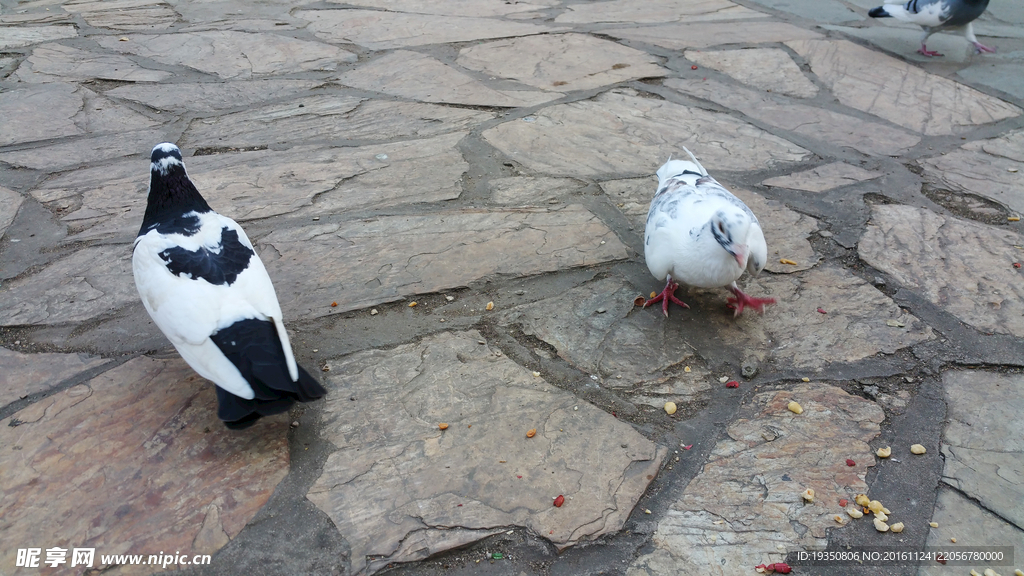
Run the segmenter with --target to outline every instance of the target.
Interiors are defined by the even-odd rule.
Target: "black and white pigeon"
[[[644,245],[646,264],[654,277],[667,283],[660,294],[644,303],[644,308],[660,301],[666,318],[670,301],[688,309],[688,306],[673,295],[680,283],[695,287],[708,288],[727,286],[734,295],[728,299],[728,307],[734,309],[734,316],[739,316],[746,306],[763,313],[765,305],[776,303],[773,298],[754,298],[741,291],[735,282],[746,272],[756,276],[767,263],[767,245],[757,218],[745,204],[711,177],[690,151],[684,148],[692,161],[670,160],[657,171],[659,186],[650,206],[646,224]]]
[[[989,0],[910,0],[904,4],[887,4],[869,10],[869,16],[875,18],[892,17],[902,21],[920,25],[923,29],[919,53],[926,56],[943,56],[939,52],[927,50],[926,42],[930,35],[938,31],[954,29],[963,29],[966,39],[974,45],[977,53],[984,52],[994,53],[994,49],[980,43],[974,34],[972,24],[987,8]]]
[[[187,363],[202,376],[217,384],[218,416],[230,430],[249,427],[261,417],[286,411],[297,401],[309,402],[325,396],[326,390],[296,362],[282,319],[282,312],[269,275],[242,228],[236,222],[213,211],[187,176],[179,148],[172,143],[161,143],[152,150],[150,190],[142,225],[134,244],[133,265],[135,283],[147,312]]]

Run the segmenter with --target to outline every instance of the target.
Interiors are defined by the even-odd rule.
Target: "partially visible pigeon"
[[[926,56],[943,56],[936,51],[929,51],[926,47],[926,42],[929,36],[937,31],[962,28],[966,37],[975,47],[977,52],[994,52],[996,50],[980,43],[974,34],[972,24],[987,8],[989,0],[910,0],[904,4],[887,4],[869,10],[869,16],[875,18],[893,17],[899,20],[920,25],[923,29],[919,53]]]
[[[296,362],[282,319],[282,312],[269,275],[242,228],[236,222],[214,212],[188,178],[177,145],[162,142],[152,150],[150,190],[142,225],[134,244],[133,267],[136,285],[146,310],[187,363],[202,376],[217,384],[218,416],[230,430],[246,428],[262,416],[285,412],[297,401],[306,402],[325,396],[326,390]]]
[[[690,151],[685,149],[692,161],[670,160],[657,171],[659,187],[650,206],[645,229],[645,257],[649,270],[657,279],[666,281],[665,288],[660,294],[644,303],[644,308],[660,301],[666,318],[670,301],[687,308],[689,307],[673,295],[680,283],[696,287],[711,288],[728,285],[734,296],[728,299],[728,305],[738,317],[747,306],[763,313],[764,305],[776,303],[773,298],[755,298],[747,295],[738,288],[736,281],[745,271],[756,276],[767,263],[767,246],[757,218],[745,204],[711,177]]]

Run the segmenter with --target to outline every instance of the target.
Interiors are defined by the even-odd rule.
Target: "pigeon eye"
[[[718,224],[719,231],[723,233],[725,232],[724,227],[724,226],[720,221]]]

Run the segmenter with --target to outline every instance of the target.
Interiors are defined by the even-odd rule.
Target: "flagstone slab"
[[[513,15],[518,13],[542,10],[559,5],[560,0],[537,0],[506,2],[482,2],[475,0],[327,0],[332,3],[345,5],[380,9],[397,12],[453,16],[488,17]]]
[[[106,363],[103,358],[83,353],[48,353],[26,354],[0,347],[0,408],[12,402],[38,392],[45,391],[78,374]]]
[[[888,120],[893,123],[927,135],[950,135],[978,125],[1018,116],[1023,112],[1020,108],[951,80],[928,73],[913,65],[844,40],[792,40],[786,44],[808,61],[813,72],[828,86],[841,103]]]
[[[92,52],[58,44],[53,43],[37,46],[22,63],[14,74],[15,78],[27,83],[77,81],[97,79],[136,82],[158,82],[171,76],[170,72],[143,68],[131,59],[123,55]]]
[[[0,26],[0,49],[16,48],[44,42],[50,42],[61,39],[78,37],[77,29],[72,25],[53,25],[47,26],[20,27],[16,26]],[[2,22],[7,23],[12,15],[5,15]]]
[[[309,144],[319,141],[378,141],[402,138],[425,138],[448,132],[463,131],[494,117],[494,113],[461,108],[456,108],[423,103],[371,100],[345,95],[324,94],[291,99],[280,104],[272,104],[210,118],[203,118],[192,121],[182,137],[181,145],[194,148],[211,147],[248,147],[283,143]]]
[[[646,23],[686,22],[727,20],[768,17],[767,15],[736,4],[727,0],[700,0],[681,3],[671,0],[654,0],[639,3],[631,0],[612,0],[583,4],[567,5],[565,11],[555,18],[555,22],[570,24],[613,22]]]
[[[783,97],[729,85],[710,78],[697,82],[671,78],[665,82],[666,86],[698,98],[709,100],[771,125],[829,144],[853,148],[867,155],[896,155],[920,142],[920,137],[897,128],[814,106],[804,104]]]
[[[58,143],[48,146],[12,152],[0,153],[0,161],[16,166],[34,169],[55,171],[75,166],[84,165],[99,161],[148,153],[156,143],[177,140],[177,130],[159,128],[154,130],[146,130],[93,137]]]
[[[808,383],[786,390],[765,391],[757,394],[740,409],[749,416],[738,419],[727,428],[728,437],[718,441],[698,475],[689,484],[660,521],[653,538],[654,551],[638,557],[626,572],[627,576],[735,574],[752,573],[754,565],[783,561],[788,551],[825,548],[828,529],[838,526],[832,516],[841,512],[837,500],[868,491],[864,476],[876,460],[868,443],[878,435],[885,414],[879,405],[823,383]],[[799,416],[786,409],[789,401],[798,401],[805,410]],[[814,502],[806,503],[800,495],[808,488],[815,490]],[[846,465],[848,457],[858,463],[854,468]]]
[[[13,567],[17,548],[51,546],[96,548],[94,568],[101,568],[100,554],[206,554],[212,554],[237,535],[269,498],[288,470],[287,424],[283,416],[261,420],[244,434],[228,431],[216,417],[216,397],[211,384],[196,375],[181,359],[165,361],[139,357],[75,387],[42,399],[11,416],[10,426],[0,427],[0,444],[8,448],[0,453],[0,510],[3,514],[9,546],[0,551],[0,563]],[[81,574],[81,567],[72,568],[69,562],[50,574]],[[160,566],[136,566],[129,573],[148,574],[160,570]]]
[[[158,0],[87,0],[78,2],[73,1],[62,4],[62,8],[68,12],[80,14],[90,26],[120,30],[160,30],[168,28],[180,18],[172,7],[165,2]]]
[[[684,54],[685,58],[700,65],[720,71],[750,86],[769,92],[800,98],[811,98],[818,94],[818,87],[808,80],[786,51],[776,48],[754,48],[737,50],[715,51],[687,50]]]
[[[859,256],[867,263],[890,275],[905,288],[918,294],[947,312],[981,331],[1024,336],[1024,293],[1020,273],[1011,264],[1020,260],[1020,251],[1013,246],[1024,244],[1024,238],[1014,232],[938,214],[916,207],[897,205],[872,206],[872,216],[858,246]]]
[[[306,71],[332,71],[341,63],[355,62],[356,54],[331,45],[313,41],[300,40],[272,33],[251,33],[225,30],[149,35],[132,34],[126,42],[114,36],[97,37],[97,42],[106,49],[143,56],[165,64],[185,66],[226,79],[245,79],[258,76]]]
[[[273,232],[259,242],[287,318],[312,318],[461,286],[496,274],[523,276],[623,259],[627,256],[625,245],[596,216],[577,204],[553,211],[541,209],[451,210],[309,226]],[[312,277],[308,270],[318,270]]]
[[[981,503],[986,509],[999,511],[1001,517],[1024,529],[1024,451],[1024,438],[1018,432],[1015,424],[1024,406],[1024,376],[976,370],[944,372],[943,380],[947,406],[947,418],[941,448],[944,458],[943,481],[965,495]]]
[[[924,169],[926,179],[937,188],[970,193],[985,197],[1004,205],[1019,213],[1024,212],[1024,130],[1018,130],[993,139],[973,141],[950,153],[918,160]]]
[[[37,272],[4,284],[0,291],[0,325],[6,326],[59,324],[84,321],[107,314],[138,299],[138,294],[132,280],[131,245],[100,245],[83,248],[47,265]]]
[[[752,0],[756,3],[766,7],[794,14],[802,18],[807,18],[819,23],[826,22],[833,23],[857,21],[861,21],[862,17],[837,0]]]
[[[844,186],[881,177],[882,173],[871,171],[843,162],[835,162],[807,170],[764,180],[761,185],[772,187],[777,187],[814,192],[822,192]]]
[[[554,32],[564,29],[532,24],[507,21],[498,19],[448,15],[414,14],[387,11],[347,9],[343,10],[302,10],[295,12],[295,16],[309,22],[308,29],[319,38],[328,42],[356,44],[374,50],[381,50],[442,43],[463,42],[492,38],[501,38]]]
[[[487,185],[491,201],[501,204],[517,206],[549,206],[564,202],[564,199],[579,191],[584,187],[583,183],[575,179],[542,177],[516,176],[491,180]]]
[[[601,33],[614,37],[648,43],[673,50],[679,50],[733,44],[755,44],[779,42],[798,39],[821,38],[820,34],[785,23],[770,21],[752,21],[738,25],[732,22],[711,22],[695,24],[677,23],[643,27],[632,27],[602,30]]]
[[[652,174],[668,159],[668,155],[681,153],[683,145],[693,151],[710,170],[758,170],[771,165],[802,160],[810,154],[807,150],[728,115],[675,104],[667,101],[642,97],[632,89],[618,89],[589,100],[547,107],[535,115],[502,123],[483,132],[484,138],[510,158],[527,166],[533,171],[551,175],[614,178]]]
[[[246,109],[265,101],[296,96],[319,86],[322,82],[303,80],[265,79],[254,79],[240,81],[162,84],[158,85],[134,84],[115,88],[104,93],[107,97],[115,97],[140,103],[159,110],[182,112],[210,112],[233,108]]]
[[[299,147],[285,152],[261,151],[193,157],[186,160],[186,167],[194,183],[215,210],[240,222],[308,210],[311,216],[325,216],[331,213],[457,198],[461,192],[460,178],[468,167],[456,147],[466,133],[455,133],[424,140],[345,148]],[[59,207],[69,205],[71,198],[78,196],[82,199],[80,208],[63,216],[62,220],[75,228],[68,241],[116,238],[129,243],[137,234],[146,203],[149,179],[147,161],[129,161],[101,167],[83,169],[54,178],[31,192],[37,200]]]
[[[457,61],[460,66],[494,76],[512,79],[541,89],[562,92],[591,89],[632,79],[666,76],[669,71],[656,64],[656,57],[617,43],[582,34],[571,33],[532,36],[502,40],[474,45],[461,50]]]
[[[987,63],[980,65],[973,65],[957,72],[958,76],[969,82],[983,85],[1000,90],[1016,98],[1024,99],[1024,65],[1018,58],[1005,63]]]
[[[339,76],[339,82],[345,85],[426,102],[509,107],[532,106],[561,97],[561,93],[529,90],[493,89],[470,75],[429,56],[405,50],[396,50],[362,66]]]
[[[9,225],[13,222],[24,199],[22,195],[0,185],[0,239],[4,235]]]
[[[330,362],[330,387],[338,392],[327,397],[323,418],[323,437],[337,448],[306,496],[330,517],[351,547],[352,572],[371,574],[392,563],[413,561],[520,525],[561,549],[620,529],[668,452],[636,433],[631,426],[536,377],[484,343],[477,331],[442,333],[388,350],[371,350]],[[551,506],[553,499],[562,494],[566,502],[560,507]],[[538,431],[532,439],[525,436],[530,428]]]
[[[1018,550],[1024,549],[1024,530],[976,503],[964,495],[954,490],[944,489],[940,486],[931,520],[938,524],[938,528],[927,528],[928,534],[925,545],[929,547],[949,547],[952,538],[957,540],[955,546],[967,549],[980,549],[991,546],[1008,546],[1014,548],[1014,564],[1019,567],[1021,563]],[[967,566],[944,566],[936,562],[922,564],[916,576],[959,576],[973,570],[980,574],[991,564],[980,562]],[[996,573],[1005,575],[1012,574],[1013,567],[1008,569],[1004,560],[1000,566],[992,566]]]
[[[83,93],[73,84],[55,83],[38,86],[32,86],[0,92],[0,117],[4,118],[5,128],[0,133],[0,145],[6,145],[82,134],[85,131],[76,124],[75,117],[81,112],[84,105]]]

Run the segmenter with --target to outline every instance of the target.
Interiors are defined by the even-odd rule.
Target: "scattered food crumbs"
[[[1020,221],[1020,217],[1018,216],[1011,216],[1007,218],[1009,220],[1007,221],[1012,221],[1017,222],[1015,221]]]
[[[1024,571],[1023,573],[1020,569],[1016,569],[1014,572],[1014,575],[1017,576],[1024,576]]]
[[[540,377],[541,375],[542,374],[538,371],[533,371],[532,373],[533,377]]]
[[[1021,263],[1017,262],[1014,262],[1013,265],[1014,268],[1019,269],[1021,268]]]
[[[331,307],[337,307],[338,305],[338,304],[335,300],[333,303],[332,301]]]
[[[490,311],[494,309],[494,305],[493,301],[489,301],[486,306],[485,309],[488,311]]]
[[[522,475],[517,475],[517,479],[522,479]]]
[[[944,556],[940,555],[942,554],[936,556],[936,561],[943,565],[944,565],[948,562],[947,561]]]
[[[858,505],[863,506],[867,506],[871,500],[865,495],[861,494],[856,496],[855,501]]]
[[[650,294],[649,298],[653,299],[656,295],[656,293],[652,291]]]
[[[503,554],[499,552],[496,552],[491,555],[492,560],[493,559],[499,560],[504,558]]]
[[[445,297],[447,301],[452,302],[450,301],[454,301],[455,298],[453,296],[447,295]]]
[[[563,495],[559,495],[554,499],[553,504],[556,507],[561,507],[564,503],[565,499]]]
[[[915,444],[910,447],[910,452],[916,455],[926,454],[926,449],[923,445],[919,444]]]
[[[885,522],[877,518],[874,518],[873,522],[875,529],[880,532],[887,532],[890,528]]]
[[[840,499],[839,501],[839,505],[844,508],[847,506],[848,502],[848,500],[846,499]]]
[[[823,314],[827,314],[826,310],[820,307],[818,307],[817,310],[818,313]]]
[[[936,522],[929,522],[929,526],[933,528],[938,528],[939,524]]]
[[[645,509],[644,512],[646,514],[652,514],[651,510],[649,509]]]
[[[810,378],[808,377],[803,377],[802,376],[801,381],[805,382],[809,382],[810,380]]]
[[[379,313],[377,309],[376,308],[372,308],[370,312],[371,315],[376,315]]]
[[[689,450],[691,449],[693,445],[691,444],[689,445],[682,446],[683,449],[688,451]]]
[[[956,543],[957,541],[958,540],[954,537],[950,538],[950,540],[952,543]]]
[[[797,265],[797,262],[794,261],[789,259],[780,259],[779,263],[789,265]]]
[[[788,410],[796,414],[800,414],[804,411],[801,405],[795,401],[791,401],[787,406]]]
[[[1018,169],[1016,168],[1007,168],[1007,171],[1013,173],[1019,172],[1018,171]]]
[[[883,447],[885,448],[880,448],[876,451],[876,455],[880,458],[888,458],[891,454],[891,447]]]
[[[724,376],[720,378],[719,379],[720,383],[724,383],[728,382],[729,379],[728,376]]]
[[[852,467],[856,465],[856,463],[854,460],[850,459],[846,459],[846,465],[850,467]]]
[[[730,381],[726,383],[726,387],[729,388],[738,388],[739,386],[739,382],[734,380],[735,381]]]
[[[634,306],[641,306],[641,307],[645,304],[647,299],[640,295],[635,298],[633,304],[634,302]]]
[[[684,372],[689,373],[691,372],[691,368],[689,366],[685,366],[684,368]]]
[[[896,320],[891,319],[886,321],[886,325],[890,327],[903,327],[906,325],[905,324],[897,320]]]
[[[879,511],[874,514],[875,517],[884,522],[887,522],[888,518],[888,515],[883,512],[885,511]]]
[[[691,68],[691,70],[697,70],[698,68],[698,66],[696,65],[692,65]]]
[[[901,522],[893,524],[890,527],[890,531],[894,533],[899,533],[903,531],[904,529],[904,524]]]
[[[408,307],[413,307],[417,306],[417,302],[415,301],[408,303]]]
[[[665,402],[664,409],[667,414],[670,415],[674,414],[677,410],[677,405],[673,402]]]
[[[883,505],[877,500],[871,500],[867,506],[874,514],[883,510]]]
[[[330,371],[330,367],[328,365],[324,365],[322,368],[323,373],[324,372],[328,372]]]
[[[499,463],[507,463],[507,461],[505,460],[499,460]]]
[[[859,518],[863,517],[864,513],[860,509],[856,508],[847,509],[847,514],[853,518]]]
[[[467,428],[471,428],[472,426],[470,423],[467,427]]]
[[[843,524],[844,522],[842,516],[838,515],[834,515],[834,519],[836,523]]]
[[[807,488],[801,495],[804,500],[810,503],[814,501],[815,492],[812,488]]]
[[[446,430],[449,426],[449,424],[445,423],[440,423],[438,426],[439,429],[443,431],[444,430]]]
[[[536,429],[531,429],[526,432],[526,437],[529,438],[533,438],[536,434]]]

